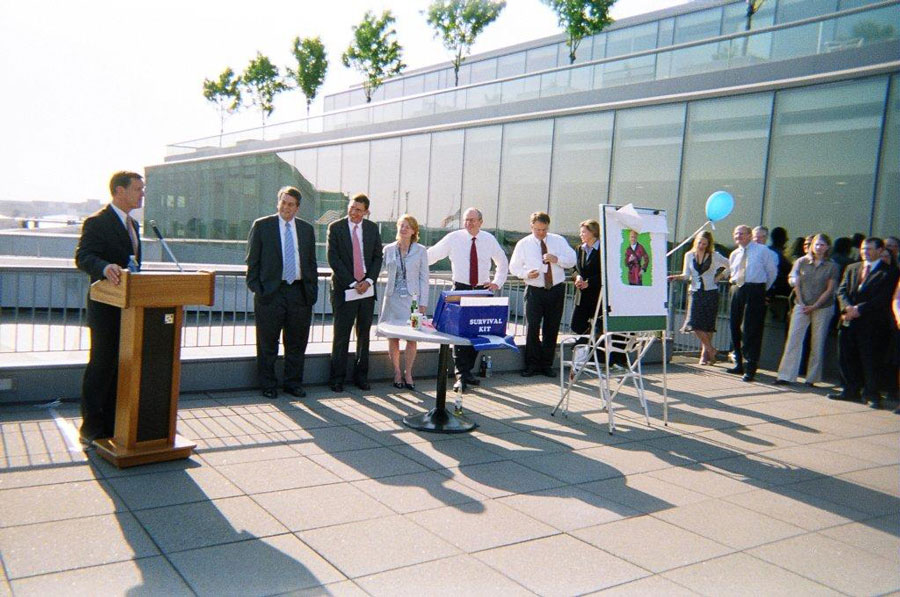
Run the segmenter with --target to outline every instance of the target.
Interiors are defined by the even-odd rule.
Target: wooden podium
[[[179,273],[175,272],[152,272],[130,273],[124,270],[118,287],[105,280],[91,284],[90,299],[121,308],[121,326],[119,346],[116,413],[114,437],[94,441],[99,454],[119,468],[189,457],[196,445],[176,434],[177,411],[180,380],[180,355],[183,306],[191,304],[213,305],[214,299],[214,272]]]

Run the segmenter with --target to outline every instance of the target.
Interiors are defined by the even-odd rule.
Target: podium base
[[[154,442],[148,446],[138,446],[131,450],[126,449],[116,444],[114,438],[107,438],[95,441],[94,444],[100,456],[118,468],[125,468],[140,465],[189,458],[197,445],[177,434],[171,447],[167,441],[164,445]]]
[[[477,427],[477,423],[471,421],[461,415],[456,415],[451,413],[445,408],[440,408],[436,407],[425,413],[419,415],[404,417],[402,422],[407,426],[413,429],[424,431],[440,433],[462,433],[470,431]]]

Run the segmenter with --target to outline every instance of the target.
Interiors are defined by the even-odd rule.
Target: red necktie
[[[476,247],[476,237],[472,237],[470,253],[469,276],[469,285],[473,287],[478,285],[479,281],[478,272],[478,257]]]
[[[363,280],[365,275],[362,258],[361,249],[361,245],[359,237],[359,225],[356,224],[353,231],[352,240],[353,261],[354,275],[355,280],[359,282]]]
[[[549,290],[553,285],[551,267],[549,263],[547,265],[547,269],[544,273],[544,287]],[[543,239],[540,241],[541,247],[541,252],[542,258],[547,252],[547,248],[544,240]]]

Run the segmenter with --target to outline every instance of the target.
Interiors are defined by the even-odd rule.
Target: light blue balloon
[[[708,220],[715,222],[719,221],[727,217],[732,211],[734,207],[734,199],[732,195],[726,191],[719,190],[713,193],[708,197],[705,208]]]

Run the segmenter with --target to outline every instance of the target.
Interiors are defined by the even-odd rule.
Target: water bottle
[[[135,255],[130,255],[129,260],[127,266],[128,271],[133,273],[139,271],[139,267],[136,261]]]
[[[462,394],[461,389],[456,391],[454,405],[454,414],[460,417],[463,413],[462,404]]]
[[[487,361],[486,362],[486,366],[485,377],[490,378],[492,375],[492,356],[488,355],[489,356],[486,356]]]
[[[411,302],[410,325],[414,329],[419,329],[420,325],[420,314],[418,311],[418,306],[415,294],[413,298]]]

